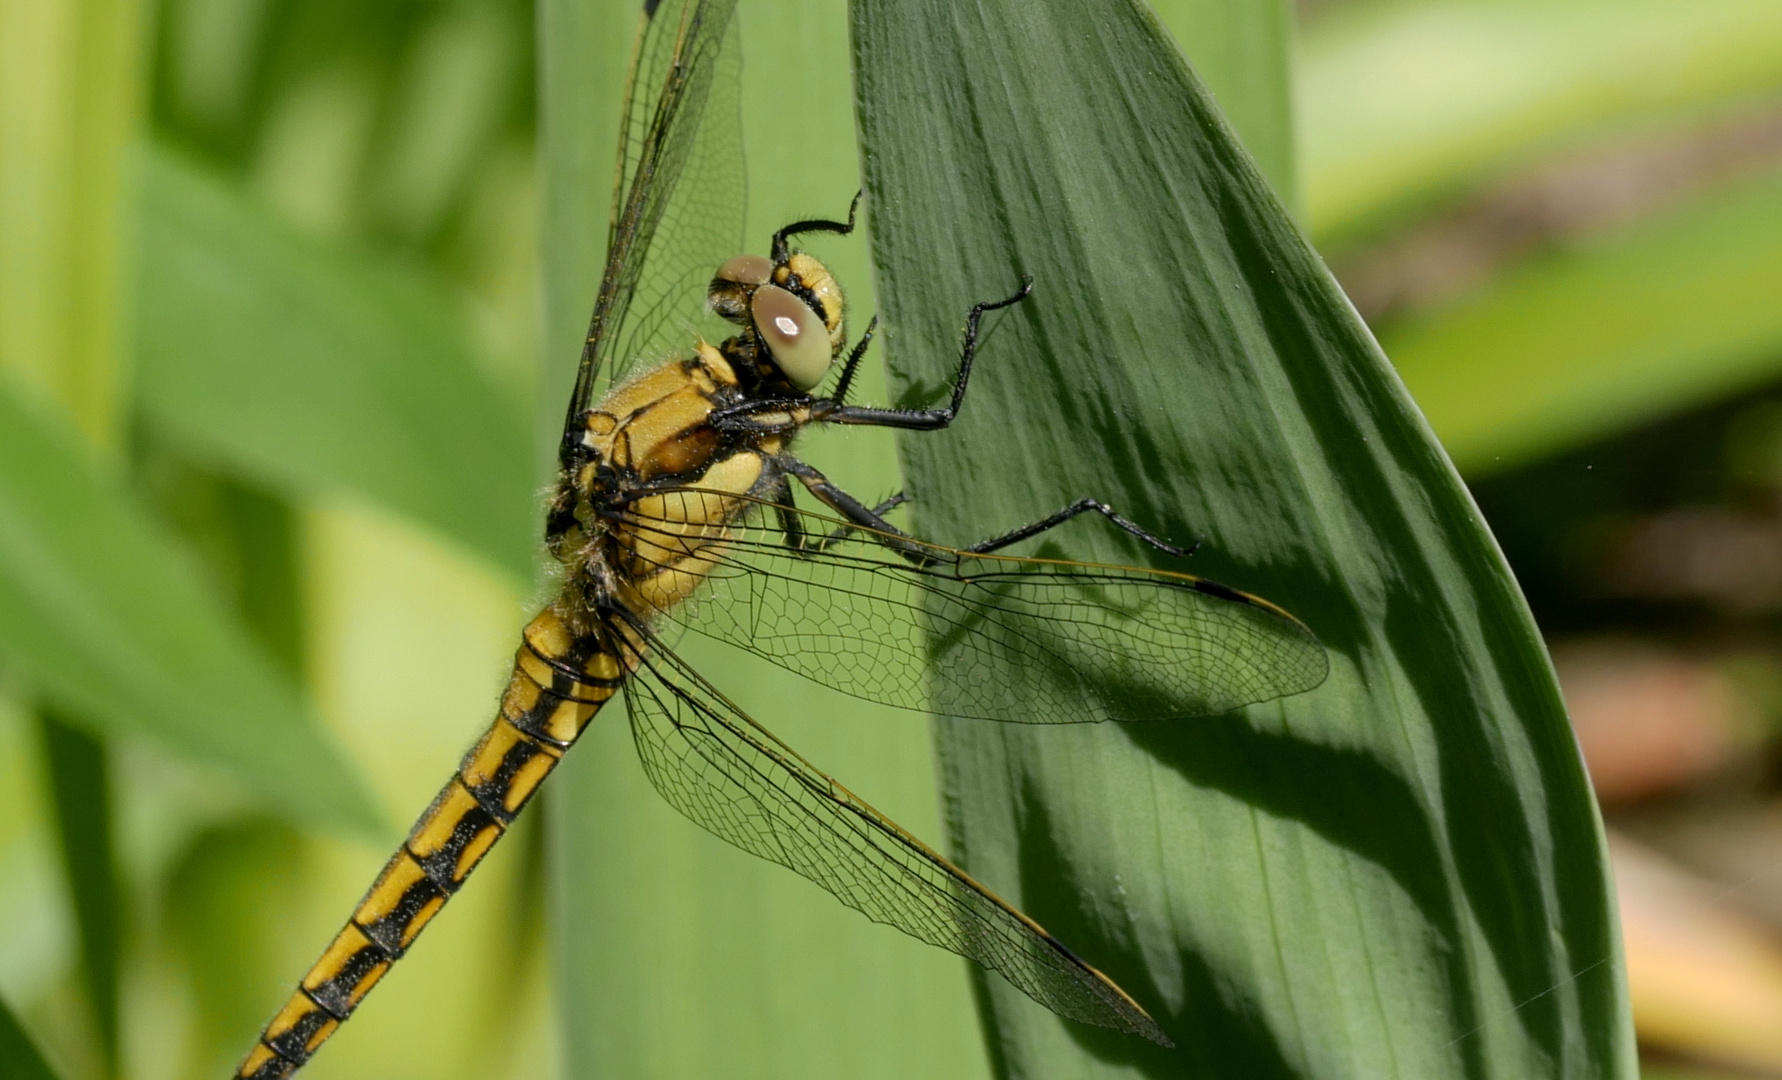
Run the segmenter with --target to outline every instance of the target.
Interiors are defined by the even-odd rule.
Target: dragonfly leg
[[[859,535],[855,530],[839,529],[817,542],[804,548],[806,552],[824,552],[846,539]],[[872,508],[871,513],[874,517],[882,519],[884,515],[907,501],[907,496],[901,490]]]
[[[879,319],[874,315],[865,331],[848,356],[837,384],[830,398],[839,405],[845,403],[845,399],[857,369],[873,337]]]
[[[880,543],[916,565],[925,566],[932,562],[932,557],[917,544],[901,542],[914,539],[885,520],[882,514],[907,500],[901,492],[876,508],[870,508],[832,483],[818,470],[804,462],[788,456],[775,460],[778,466],[797,479],[819,500],[853,524],[869,531],[866,537]],[[835,543],[841,536],[827,538],[825,545]]]
[[[757,438],[792,433],[812,420],[812,400],[808,397],[791,398],[759,398],[713,409],[708,416],[708,421],[715,430]],[[838,405],[844,400],[858,367],[874,335],[878,319],[875,315],[866,330],[847,358],[833,394],[826,402]]]
[[[857,191],[851,203],[847,221],[843,223],[825,219],[811,219],[796,222],[783,227],[772,235],[771,258],[776,265],[785,263],[788,253],[788,240],[792,236],[808,232],[827,232],[846,236],[855,229],[857,209],[863,192]]]
[[[1118,513],[1107,504],[1092,498],[1083,498],[1051,515],[993,538],[968,546],[962,550],[983,554],[993,552],[1049,530],[1085,512],[1093,511],[1100,514],[1116,526],[1156,549],[1177,558],[1186,558],[1199,548],[1199,540],[1185,548],[1165,541]]]
[[[796,509],[788,476],[781,471],[762,496],[776,508],[787,549],[798,556],[824,552],[854,534],[852,530],[840,529],[823,538],[814,540],[805,533]],[[879,519],[908,500],[906,494],[900,491],[871,509],[870,514]]]
[[[806,551],[808,540],[795,509],[790,481],[782,471],[775,476],[763,497],[775,507],[781,529],[788,549],[796,553]]]
[[[1032,292],[1032,281],[1029,277],[1017,293],[1002,300],[976,304],[970,309],[962,347],[961,358],[949,405],[929,410],[909,410],[847,406],[838,399],[815,402],[811,419],[823,422],[888,427],[911,430],[938,430],[950,424],[958,413],[965,393],[977,349],[980,324],[985,313],[1012,305],[1027,297]],[[843,382],[837,389],[845,389],[846,371]]]

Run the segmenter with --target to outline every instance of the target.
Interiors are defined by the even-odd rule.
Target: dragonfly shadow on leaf
[[[1028,783],[1023,804],[1033,808],[1021,828],[1018,857],[1022,894],[1037,915],[1078,941],[1093,943],[1107,972],[1126,986],[1136,986],[1175,1045],[1173,1049],[1142,1043],[1081,1024],[1066,1024],[1068,1035],[1090,1054],[1107,1063],[1132,1067],[1159,1080],[1187,1075],[1250,1080],[1299,1080],[1307,1074],[1290,1063],[1291,1054],[1270,1029],[1262,1010],[1197,950],[1183,948],[1177,959],[1182,984],[1166,993],[1132,953],[1107,937],[1105,924],[1065,898],[1085,894],[1074,879],[1073,863],[1057,845],[1055,831],[1040,794]],[[1181,1003],[1173,1013],[1160,1011],[1167,1000]],[[980,978],[980,993],[988,984]]]
[[[1274,817],[1300,823],[1328,842],[1382,869],[1406,896],[1444,947],[1439,953],[1446,961],[1438,978],[1444,985],[1457,1031],[1474,1027],[1474,996],[1459,958],[1465,951],[1464,933],[1454,914],[1466,904],[1455,895],[1456,885],[1445,872],[1442,847],[1430,829],[1428,811],[1407,781],[1367,751],[1325,745],[1278,730],[1268,730],[1241,712],[1175,725],[1123,725],[1118,729],[1132,744],[1194,786],[1216,790]],[[1196,1037],[1219,1037],[1216,1029],[1178,1031],[1166,1020],[1163,1025],[1181,1045]],[[1188,1012],[1196,1028],[1206,1025],[1203,1013]],[[1483,1075],[1476,1060],[1468,1063],[1468,1075]]]

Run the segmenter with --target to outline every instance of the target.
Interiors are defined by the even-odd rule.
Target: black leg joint
[[[851,203],[846,223],[823,219],[808,219],[785,226],[773,234],[770,256],[775,265],[783,264],[787,260],[789,252],[789,237],[808,232],[827,232],[846,236],[854,230],[858,206],[863,193],[857,191]]]

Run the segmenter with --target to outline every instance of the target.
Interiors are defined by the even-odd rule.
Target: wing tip
[[[1132,1033],[1142,1036],[1149,1041],[1166,1049],[1176,1049],[1175,1044],[1148,1013],[1144,1013],[1141,1008],[1140,1013],[1143,1022],[1135,1025],[1135,1029]]]

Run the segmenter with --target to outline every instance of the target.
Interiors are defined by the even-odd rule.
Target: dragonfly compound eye
[[[833,355],[827,328],[821,316],[796,295],[775,285],[767,284],[756,289],[752,305],[754,324],[780,370],[794,387],[802,391],[812,390],[827,374]]]
[[[748,311],[749,299],[755,289],[769,281],[773,270],[773,264],[766,258],[755,255],[740,255],[729,260],[719,267],[710,284],[708,291],[708,305],[717,315],[733,322],[743,322]]]

